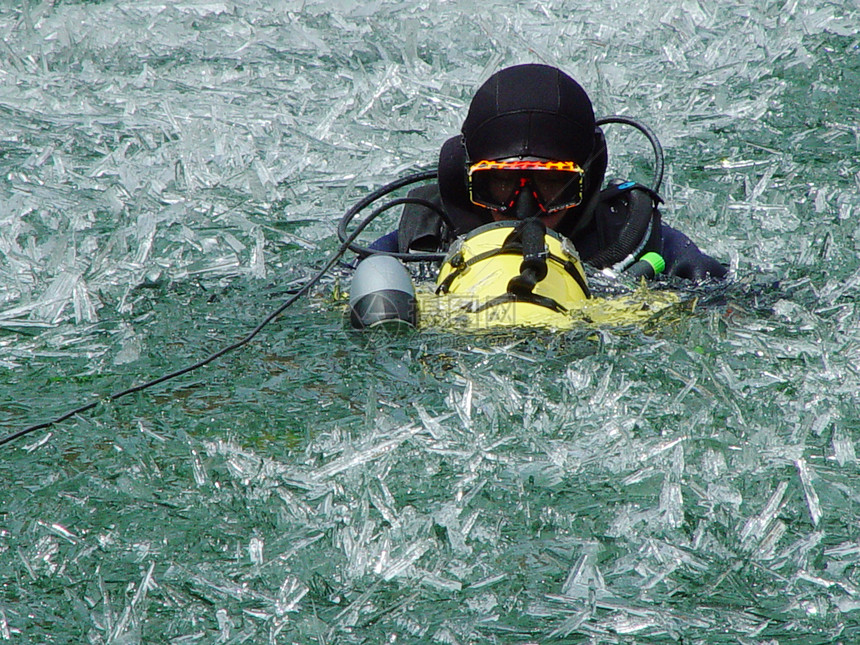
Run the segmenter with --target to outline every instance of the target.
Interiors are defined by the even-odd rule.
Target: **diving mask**
[[[502,212],[509,210],[513,207],[522,191],[527,190],[531,192],[542,213],[553,213],[579,205],[583,197],[585,171],[575,162],[520,159],[495,161],[483,160],[470,165],[467,172],[470,201],[478,206]]]

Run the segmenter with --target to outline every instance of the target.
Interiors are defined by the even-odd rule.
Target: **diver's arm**
[[[374,251],[395,253],[399,251],[398,236],[398,231],[394,230],[380,237],[370,244],[368,248]]]
[[[666,264],[665,274],[695,280],[703,280],[709,277],[714,278],[723,278],[727,273],[727,268],[715,259],[701,251],[691,239],[681,232],[665,224],[662,224],[662,250],[661,254]]]

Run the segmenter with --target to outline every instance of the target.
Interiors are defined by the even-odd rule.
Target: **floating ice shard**
[[[294,612],[298,610],[300,602],[309,591],[308,587],[295,577],[288,575],[285,579],[280,588],[275,603],[275,611],[278,616],[283,616],[289,612]]]
[[[461,396],[457,397],[452,389],[449,395],[449,402],[460,418],[465,429],[470,429],[472,424],[473,385],[471,380],[467,380]]]
[[[260,566],[263,562],[263,556],[264,540],[261,539],[255,536],[249,540],[248,551],[249,557],[252,563]]]
[[[664,484],[660,494],[659,508],[663,515],[663,519],[668,526],[672,528],[678,528],[682,526],[684,522],[683,499],[680,483],[676,482],[671,482],[667,481]]]
[[[366,447],[362,447],[356,452],[337,459],[331,462],[317,471],[316,476],[321,479],[327,479],[337,474],[374,460],[399,446],[410,437],[421,430],[409,424],[400,429],[387,438]]]
[[[819,498],[812,482],[812,472],[805,460],[801,458],[795,461],[795,462],[806,500],[807,506],[813,526],[817,526],[821,518],[822,514]]]
[[[428,551],[434,546],[432,541],[428,540],[418,540],[420,541],[407,545],[398,556],[400,557],[392,557],[391,561],[380,572],[382,579],[388,581],[406,573],[409,568],[415,563]]]
[[[788,487],[788,482],[782,480],[773,492],[759,515],[753,517],[748,520],[741,531],[740,536],[742,542],[749,547],[753,546],[758,542],[764,539],[766,531],[771,524],[775,519],[782,506],[785,493]]]
[[[198,487],[206,485],[208,481],[208,479],[205,468],[196,450],[192,449],[191,452],[191,462],[194,481]]]
[[[589,599],[587,598],[612,596],[607,590],[604,579],[596,563],[600,548],[598,544],[588,545],[583,549],[584,553],[579,556],[569,572],[560,592],[566,597]]]
[[[151,562],[131,601],[125,607],[122,613],[108,636],[108,642],[120,642],[139,639],[141,624],[146,614],[143,602],[149,590],[158,587],[153,578],[155,563]]]
[[[832,441],[834,456],[837,462],[841,466],[848,464],[856,464],[857,460],[854,442],[850,434],[841,428],[837,427],[834,431]]]
[[[114,365],[121,365],[134,362],[139,359],[141,350],[141,340],[135,332],[133,326],[126,324],[121,324],[121,346],[113,360]]]

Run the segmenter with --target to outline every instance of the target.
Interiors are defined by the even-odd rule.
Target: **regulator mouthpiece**
[[[534,195],[534,191],[529,181],[521,189],[514,205],[514,213],[517,220],[524,221],[530,218],[536,218],[541,214],[542,208]]]

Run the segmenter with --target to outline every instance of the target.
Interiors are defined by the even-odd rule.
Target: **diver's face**
[[[563,210],[550,213],[545,213],[538,217],[548,229],[555,230],[567,214],[575,209],[569,208]],[[492,210],[492,214],[494,221],[508,221],[516,219],[511,211],[503,212],[496,210]]]

